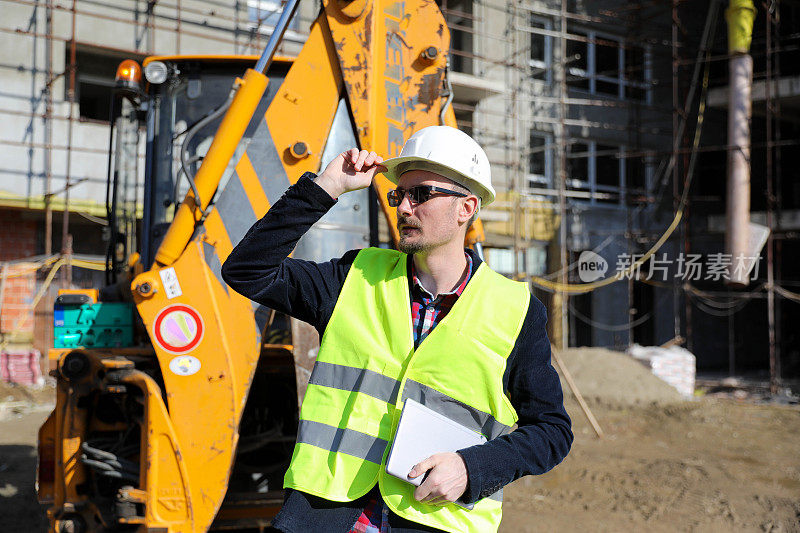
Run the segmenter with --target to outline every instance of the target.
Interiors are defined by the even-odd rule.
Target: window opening
[[[567,71],[567,85],[572,88],[613,98],[628,99],[651,103],[650,78],[649,66],[650,52],[649,47],[645,47],[626,41],[622,38],[590,30],[577,29],[573,27],[568,30],[570,34],[581,39],[567,39],[566,67]]]
[[[542,80],[549,84],[552,82],[552,57],[553,53],[552,46],[553,39],[551,36],[532,32],[530,34],[531,42],[529,64],[532,79]],[[553,25],[551,20],[535,16],[531,16],[529,24],[533,28],[552,31]]]

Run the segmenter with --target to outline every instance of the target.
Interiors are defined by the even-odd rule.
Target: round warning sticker
[[[160,347],[169,352],[178,354],[190,351],[198,345],[202,338],[204,329],[201,317],[193,308],[182,304],[177,304],[166,307],[157,315],[154,325],[154,336]]]

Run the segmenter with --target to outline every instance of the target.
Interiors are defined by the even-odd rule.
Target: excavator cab
[[[115,278],[124,270],[129,253],[138,251],[142,265],[152,264],[154,255],[180,204],[190,189],[189,179],[195,175],[232,100],[234,80],[257,62],[258,56],[210,56],[151,56],[143,61],[143,77],[138,83],[128,82],[121,73],[129,60],[120,65],[112,104],[111,143],[108,171],[108,202],[109,219],[117,223],[116,231],[110,234],[108,256],[110,277]],[[292,63],[290,58],[276,57],[267,73],[270,83],[253,116],[263,116]],[[253,119],[221,179],[220,191],[224,189],[236,163],[246,147],[259,121]],[[140,227],[134,224],[135,209],[139,210]],[[133,240],[138,234],[141,240],[140,246]],[[145,181],[138,182],[142,173]]]

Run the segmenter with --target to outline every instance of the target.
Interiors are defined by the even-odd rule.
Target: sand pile
[[[612,406],[621,406],[674,403],[684,401],[677,390],[652,374],[650,370],[641,363],[624,353],[601,348],[571,348],[559,352],[560,358],[571,374],[577,386],[587,401]],[[568,386],[562,376],[562,385],[566,396],[570,395]]]

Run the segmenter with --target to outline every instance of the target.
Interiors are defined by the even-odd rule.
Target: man
[[[222,267],[223,278],[235,290],[256,301],[315,325],[323,340],[301,410],[297,443],[285,478],[286,500],[272,526],[285,532],[347,532],[496,531],[501,515],[502,486],[524,475],[545,473],[567,455],[573,439],[558,377],[550,363],[550,347],[545,330],[545,309],[524,285],[493,273],[474,251],[464,249],[465,233],[481,206],[494,200],[488,159],[478,144],[462,131],[445,126],[432,126],[418,131],[405,143],[400,157],[384,161],[376,153],[352,149],[337,156],[319,176],[305,173],[246,235]],[[369,186],[378,171],[398,185],[388,196],[390,205],[398,208],[399,251],[379,249],[354,250],[323,264],[287,258],[297,241],[343,194]],[[486,436],[489,442],[454,452],[435,454],[415,466],[408,477],[427,476],[418,488],[385,472],[385,460],[403,402],[410,397]],[[451,503],[459,499],[476,505],[470,511]]]

